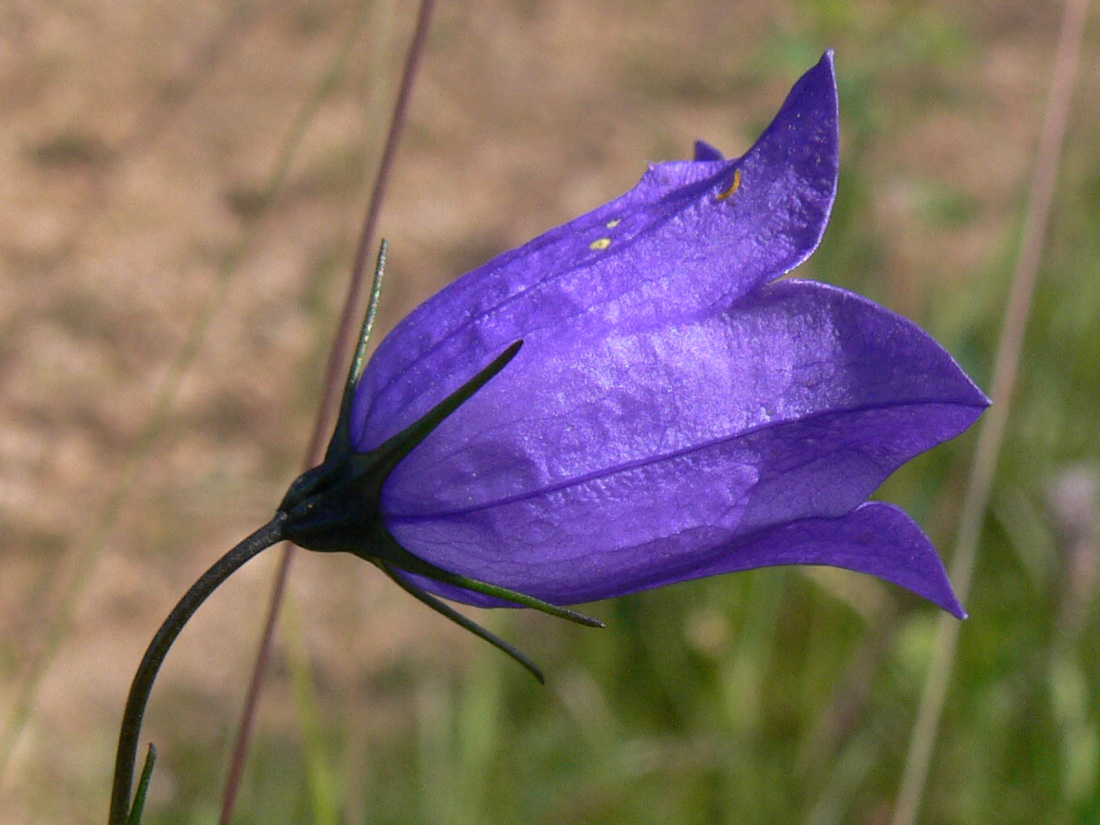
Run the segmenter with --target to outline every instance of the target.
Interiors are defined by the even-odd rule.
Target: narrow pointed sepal
[[[381,240],[368,305],[354,354],[350,365],[336,425],[325,454],[324,463],[328,463],[350,454],[353,450],[350,426],[350,415],[355,394],[366,360],[366,353],[376,317],[380,298],[388,247],[386,239]]]
[[[591,616],[537,598],[521,592],[468,577],[435,566],[411,554],[396,541],[387,531],[383,530],[377,536],[368,559],[377,558],[383,559],[387,564],[414,575],[420,579],[428,579],[439,585],[479,594],[495,601],[530,608],[549,615],[589,627],[605,627],[603,622]]]
[[[400,571],[384,563],[380,566],[401,588],[436,612],[500,650],[522,666],[541,684],[545,684],[544,674],[534,662],[521,651],[484,627],[460,613],[450,606],[421,588]]]
[[[279,512],[286,515],[283,527],[287,539],[305,548],[320,551],[346,551],[370,558],[374,552],[378,532],[384,529],[380,514],[380,501],[383,486],[399,463],[444,421],[506,367],[522,347],[523,341],[515,341],[490,363],[410,426],[370,452],[355,452],[330,444],[329,457],[324,463],[308,471],[293,482],[279,507]],[[347,426],[343,417],[332,442],[337,443],[341,426]]]

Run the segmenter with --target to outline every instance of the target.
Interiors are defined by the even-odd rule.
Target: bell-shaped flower
[[[857,295],[825,284],[780,278],[808,258],[822,237],[834,199],[838,173],[838,111],[832,56],[828,54],[796,83],[775,119],[748,153],[732,161],[700,142],[694,160],[654,164],[629,193],[464,275],[415,310],[386,337],[349,392],[338,446],[330,450],[330,469],[353,456],[359,464],[336,504],[302,507],[312,486],[288,497],[286,534],[309,548],[352,551],[380,564],[403,585],[477,605],[511,604],[516,594],[554,605],[578,604],[695,578],[772,565],[831,565],[878,576],[912,590],[959,616],[963,615],[935,549],[916,523],[895,505],[865,500],[899,465],[970,427],[989,402],[946,352],[915,324]]]
[[[541,679],[539,669],[521,653],[431,594],[483,606],[523,605],[592,625],[600,623],[564,607],[691,579],[770,565],[832,565],[881,577],[918,593],[958,616],[963,615],[938,555],[917,524],[895,505],[865,500],[898,466],[972,425],[989,402],[942,348],[914,324],[844,289],[807,281],[778,280],[811,255],[823,234],[834,199],[838,172],[838,112],[832,56],[828,54],[794,86],[774,121],[747,155],[731,161],[701,142],[692,161],[653,164],[633,191],[465,275],[415,310],[390,333],[362,369],[372,304],[325,461],[294,481],[273,519],[224,555],[185,595],[156,634],[136,674],[124,715],[111,802],[111,824],[140,820],[145,784],[131,809],[130,791],[142,716],[156,673],[175,636],[210,592],[249,559],[283,538],[315,550],[352,552],[376,564],[417,598],[507,652]]]

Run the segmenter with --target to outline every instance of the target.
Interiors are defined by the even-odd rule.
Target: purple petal
[[[837,102],[831,53],[797,82],[771,126],[742,159],[673,162],[654,165],[635,188],[618,199],[501,256],[455,282],[410,314],[382,343],[361,380],[351,417],[357,448],[368,451],[413,422],[515,340],[523,339],[532,359],[550,358],[561,346],[563,334],[588,328],[585,317],[599,313],[606,334],[621,325],[634,329],[655,319],[689,318],[717,306],[725,306],[797,266],[813,251],[822,235],[835,194],[838,160]],[[739,172],[740,187],[730,193]]]
[[[594,558],[590,564],[560,566],[548,561],[534,562],[516,579],[568,580],[572,588],[560,587],[556,599],[553,593],[542,593],[543,598],[564,603],[591,601],[687,580],[769,566],[790,565],[828,565],[876,576],[909,589],[962,619],[966,614],[955,596],[939,556],[918,525],[901,509],[885,502],[866,503],[837,519],[816,518],[790,522],[729,541],[712,543],[707,536],[689,533],[637,547],[608,558]],[[497,600],[417,577],[409,577],[428,590],[453,599],[482,606],[501,605]],[[619,579],[619,586],[609,592],[605,586],[609,567]],[[646,561],[660,557],[665,563],[656,571]],[[623,576],[623,570],[631,571],[633,576]]]
[[[702,140],[695,141],[694,161],[708,162],[725,160],[724,154],[714,146]]]
[[[528,358],[526,347],[511,365],[434,432],[396,468],[383,492],[383,516],[396,538],[415,555],[443,568],[563,604],[606,597],[691,576],[692,553],[703,556],[763,529],[813,517],[837,517],[852,511],[901,463],[966,429],[986,406],[986,399],[939,345],[912,323],[844,290],[810,282],[784,281],[757,291],[724,312],[709,313],[693,321],[604,335],[568,335],[555,357]]]
[[[966,429],[986,406],[986,399],[941,347],[916,325],[850,292],[814,282],[784,281],[757,291],[724,312],[711,312],[691,321],[599,334],[605,325],[594,315],[590,329],[571,329],[554,353],[535,358],[525,347],[509,367],[447,420],[398,466],[385,488],[382,507],[388,519],[442,517],[461,511],[526,500],[650,465],[693,461],[692,455],[713,450],[723,455],[727,473],[748,466],[766,501],[777,501],[784,481],[795,493],[781,512],[766,515],[767,506],[746,500],[753,524],[816,515],[836,516],[855,507],[899,464]]]

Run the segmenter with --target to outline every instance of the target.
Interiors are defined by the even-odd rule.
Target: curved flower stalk
[[[380,256],[372,301],[325,462],[295,480],[273,519],[225,555],[188,591],[153,639],[135,677],[121,726],[110,825],[139,821],[151,760],[134,803],[129,802],[141,720],[157,672],[179,631],[211,591],[248,560],[283,538],[313,550],[351,552],[374,563],[420,600],[501,649],[543,679],[530,659],[435,596],[482,606],[525,606],[589,625],[601,623],[564,607],[706,576],[771,565],[831,565],[878,576],[916,592],[959,617],[965,616],[934,548],[916,523],[897,507],[865,500],[899,465],[970,427],[989,402],[942,348],[916,325],[858,296],[821,283],[779,279],[807,258],[820,242],[833,203],[838,175],[838,112],[831,52],[793,87],[775,119],[749,153],[734,160],[699,142],[692,161],[654,164],[631,192],[466,274],[415,310],[389,334],[363,367],[385,253]]]
[[[654,164],[631,192],[466,274],[415,310],[388,335],[361,374],[354,368],[342,418],[327,462],[283,503],[287,535],[310,549],[347,550],[377,563],[406,587],[481,606],[578,604],[694,578],[771,565],[832,565],[879,576],[916,592],[956,615],[964,615],[931,542],[902,510],[865,499],[896,467],[972,425],[989,401],[940,346],[912,323],[850,292],[818,283],[778,279],[807,258],[819,243],[833,203],[838,175],[837,97],[831,52],[794,86],[776,118],[746,156],[730,160],[701,142],[692,161]],[[437,406],[457,391],[465,396],[444,411]]]

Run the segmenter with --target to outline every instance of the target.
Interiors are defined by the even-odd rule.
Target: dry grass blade
[[[73,612],[150,455],[168,419],[181,379],[199,348],[208,319],[217,306],[216,296],[211,294],[209,302],[197,318],[186,342],[177,354],[157,392],[151,414],[133,448],[129,451],[124,469],[93,528],[76,544],[63,571],[55,578],[51,591],[42,599],[45,631],[23,673],[0,734],[0,784],[4,779],[14,748],[32,712],[39,687],[72,623]],[[225,54],[237,43],[245,26],[253,19],[247,7],[234,5],[214,35],[193,58],[179,78],[176,95],[158,99],[145,111],[115,153],[120,157],[130,159],[143,156],[154,146],[194,94],[211,76]],[[111,193],[110,165],[94,168],[91,190],[79,222],[71,230],[56,266],[68,265],[91,221],[103,214]],[[232,275],[231,267],[222,272],[222,283]]]
[[[355,343],[353,337],[357,327],[356,319],[363,301],[366,270],[369,263],[371,246],[391,170],[404,126],[408,105],[420,60],[424,52],[435,0],[422,0],[378,171],[361,233],[348,291],[326,371],[323,394],[305,464],[306,469],[320,462],[329,430],[343,391],[343,373]],[[250,740],[253,721],[260,697],[271,649],[276,624],[284,597],[294,546],[287,544],[283,547],[239,726],[223,799],[219,822],[225,825],[231,820]]]
[[[961,601],[966,601],[977,556],[978,544],[1007,423],[1035,288],[1068,121],[1088,7],[1088,0],[1068,0],[1059,36],[1051,88],[1037,151],[1020,251],[996,357],[991,394],[993,403],[982,422],[973,468],[965,496],[951,569],[951,578]],[[914,728],[892,825],[913,825],[919,809],[940,724],[961,624],[946,614],[940,619],[933,662],[927,678]]]

